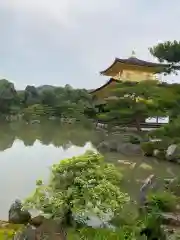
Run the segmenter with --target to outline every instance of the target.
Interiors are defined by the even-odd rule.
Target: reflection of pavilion
[[[119,82],[132,82],[137,83],[142,81],[151,80],[158,81],[159,79],[157,75],[163,72],[164,72],[165,68],[169,67],[169,65],[165,64],[150,62],[139,59],[134,56],[134,52],[133,52],[131,57],[126,59],[115,58],[114,62],[106,69],[105,70],[100,72],[100,74],[106,76],[110,77],[110,79],[102,86],[92,91],[91,92],[91,96],[92,94],[96,106],[97,106],[99,110],[101,110],[106,101],[106,98],[109,98],[111,93],[112,88]]]

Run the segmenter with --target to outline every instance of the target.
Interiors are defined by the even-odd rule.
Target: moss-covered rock
[[[154,156],[154,152],[155,153],[155,157],[160,158],[158,159],[163,159],[165,154],[165,152],[168,147],[168,142],[164,141],[151,141],[147,142],[141,143],[141,148],[144,153],[145,156]],[[157,151],[154,150],[159,150]]]
[[[167,189],[171,192],[178,197],[180,197],[180,177],[175,177],[177,178],[171,179],[166,180],[165,184],[166,188]]]
[[[133,144],[140,144],[141,142],[141,138],[138,136],[134,135],[130,135],[129,138],[129,142]]]
[[[165,160],[165,154],[166,156],[165,152],[166,154],[165,150],[161,150],[155,149],[153,155],[154,156],[158,159],[161,160]]]
[[[153,156],[153,153],[155,149],[154,143],[152,142],[143,142],[145,143],[141,143],[141,147],[143,152],[145,156]]]
[[[170,161],[179,162],[180,158],[180,144],[174,144],[170,145],[167,149],[166,154],[166,159]]]

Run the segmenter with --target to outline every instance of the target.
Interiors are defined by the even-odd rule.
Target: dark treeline
[[[92,100],[90,95],[87,90],[83,89],[73,89],[69,84],[64,87],[55,87],[46,85],[38,87],[31,86],[27,86],[24,90],[19,91],[15,89],[14,84],[3,78],[0,82],[0,112],[1,116],[13,115],[22,114],[27,118],[31,118],[39,116],[52,116],[61,117],[64,115],[68,117],[75,117],[83,113],[88,109],[92,109]]]
[[[93,117],[97,116],[101,120],[102,115],[97,114],[98,112],[94,105],[93,98],[87,89],[75,89],[68,85],[64,87],[55,87],[46,85],[38,87],[28,86],[23,90],[19,91],[15,89],[14,84],[4,79],[0,81],[0,115],[3,116],[23,114],[24,118],[31,119],[44,116],[49,117],[53,116],[56,117],[73,117],[77,118],[83,115]],[[180,84],[176,84],[158,83],[154,81],[146,81],[136,84],[125,82],[116,83],[115,90],[108,94],[118,97],[117,99],[107,99],[104,108],[104,112],[111,112],[107,119],[111,121],[115,119],[119,122],[127,123],[130,119],[138,123],[138,121],[147,117],[156,116],[167,116],[176,117],[180,111],[179,112],[180,100]]]
[[[37,87],[28,85],[25,90],[19,91],[15,89],[14,84],[3,78],[0,82],[0,116],[2,117],[10,115],[22,115],[27,119],[31,119],[44,116],[49,117],[53,116],[56,117],[72,117],[77,118],[83,115],[87,115],[91,117],[95,117],[97,112],[94,106],[92,97],[88,90],[84,89],[74,89],[68,84],[64,87],[56,87],[48,85]],[[176,118],[180,111],[180,84],[165,84],[153,83],[145,80],[143,83],[133,85],[125,83],[120,83],[116,88],[116,92],[112,93],[119,99],[116,101],[107,101],[106,103],[105,111],[111,113],[106,116],[97,116],[98,118],[107,119],[112,122],[113,118],[119,122],[128,123],[130,118],[134,122],[135,122],[138,128],[139,123],[142,119],[153,116],[170,116],[171,119]],[[151,54],[161,62],[169,62],[168,69],[164,69],[165,74],[173,72],[177,73],[180,68],[179,66],[180,60],[180,42],[175,41],[173,42],[167,41],[167,42],[159,44],[151,48],[150,49]]]

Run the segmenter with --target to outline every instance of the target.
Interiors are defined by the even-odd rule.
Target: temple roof
[[[113,82],[117,82],[118,84],[119,81],[112,78],[110,79],[103,85],[98,88],[93,90],[89,92],[91,94],[99,91],[107,86],[111,83]]]
[[[121,67],[122,70],[122,63],[123,65],[125,64],[130,65],[136,67],[134,66],[141,67],[146,67],[154,69],[158,72],[161,69],[169,67],[171,65],[167,64],[155,63],[142,60],[137,58],[133,56],[132,57],[125,59],[115,58],[114,62],[106,69],[105,70],[100,72],[100,74],[105,75],[110,75],[110,72],[113,72],[115,69],[115,72],[118,72]]]

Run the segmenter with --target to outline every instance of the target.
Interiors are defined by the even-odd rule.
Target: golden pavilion
[[[110,79],[102,86],[90,92],[93,96],[99,103],[109,96],[110,89],[119,81],[138,82],[148,80],[158,80],[157,74],[161,73],[163,72],[165,68],[169,67],[169,65],[168,64],[164,64],[145,61],[137,58],[135,56],[134,50],[131,57],[126,59],[115,58],[114,62],[106,69],[100,72],[100,74],[106,76],[110,77]]]

